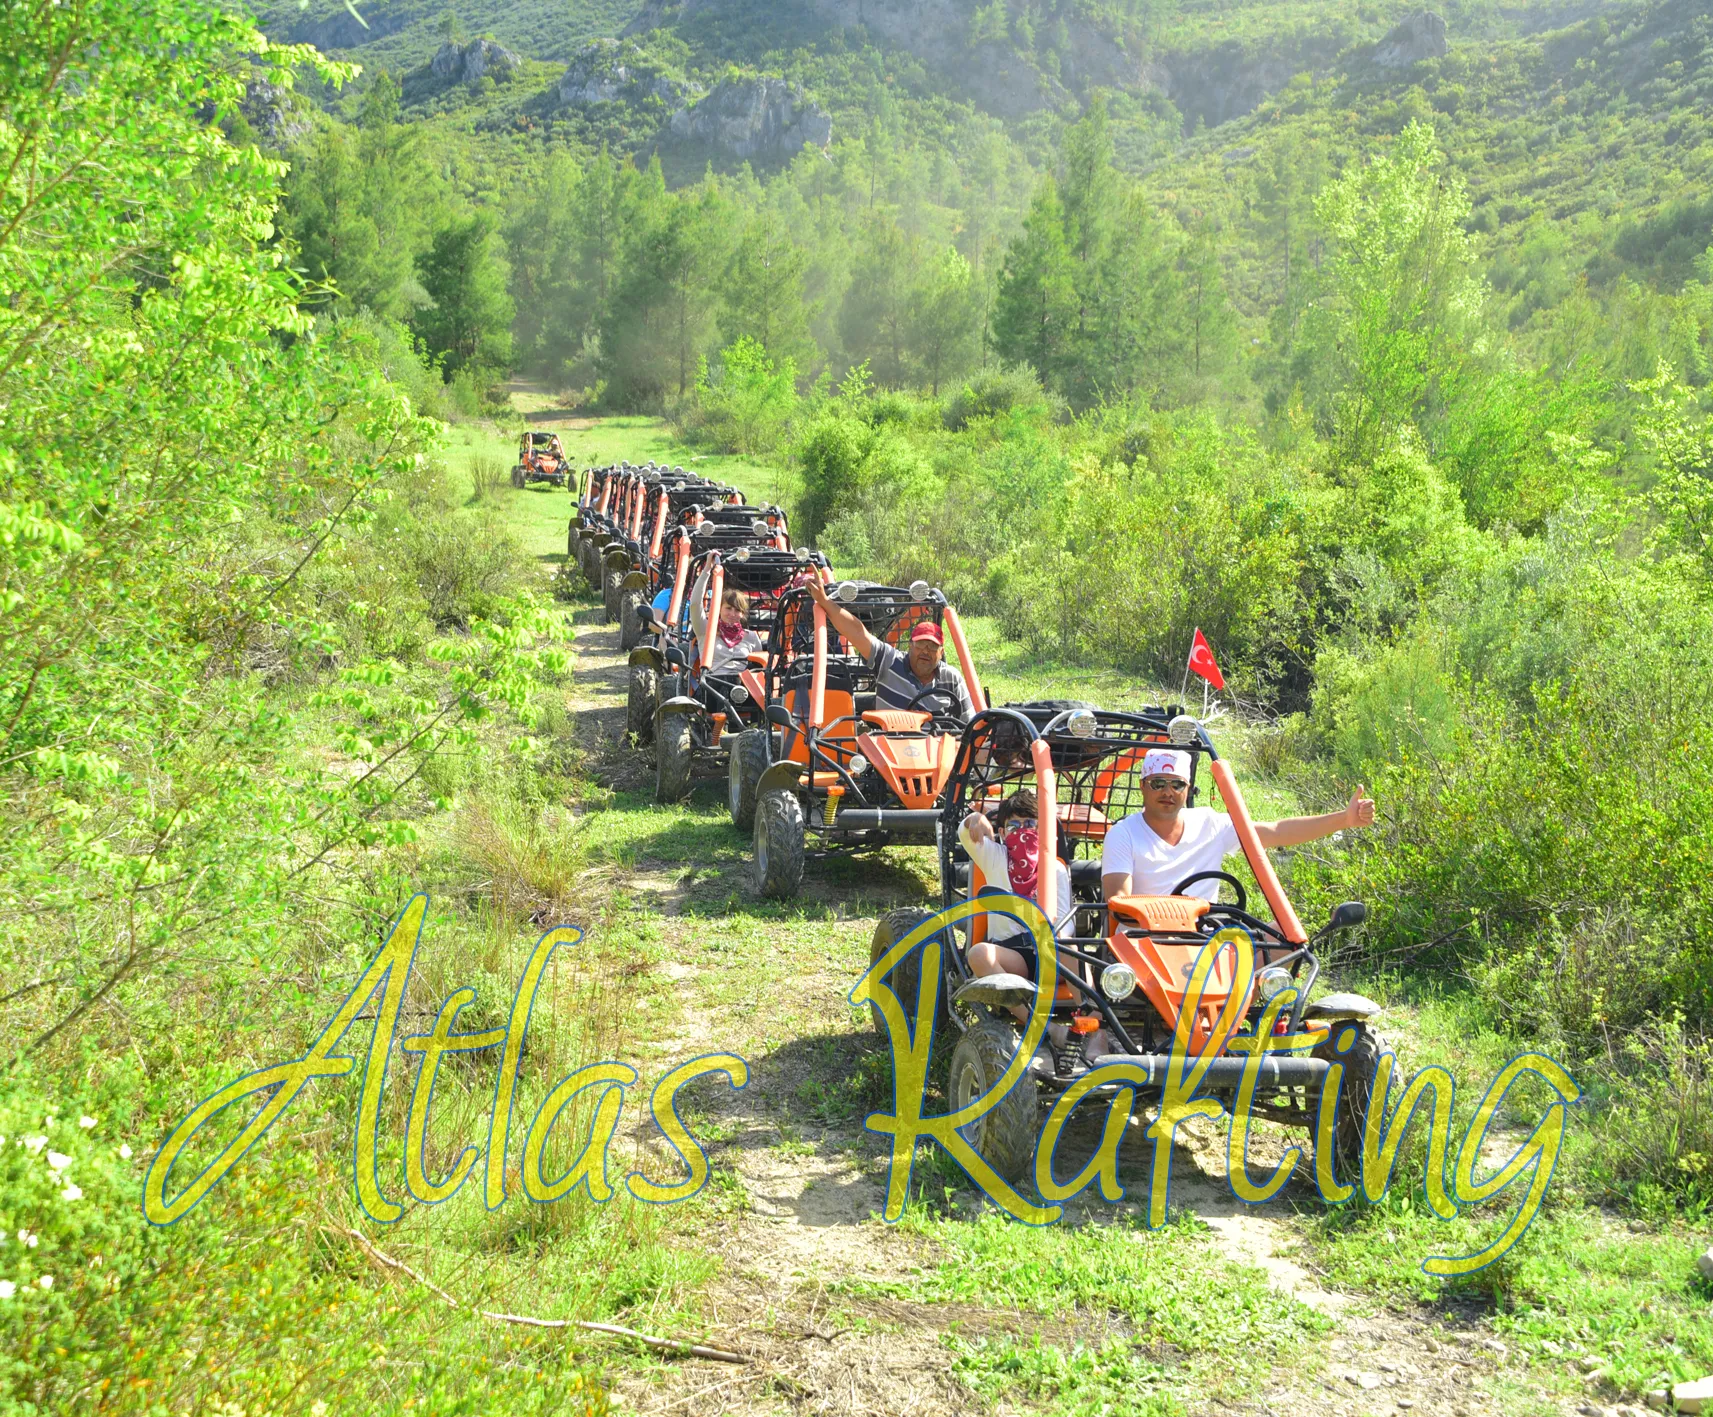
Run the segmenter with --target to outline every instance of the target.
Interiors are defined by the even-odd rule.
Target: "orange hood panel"
[[[959,740],[951,735],[911,733],[866,733],[860,737],[861,751],[886,780],[905,807],[914,809],[934,806],[952,769]]]

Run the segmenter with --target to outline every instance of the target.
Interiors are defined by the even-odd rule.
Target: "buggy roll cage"
[[[1037,893],[1042,900],[1056,900],[1056,885],[1048,871],[1072,870],[1074,899],[1068,918],[1052,922],[1058,956],[1079,969],[1060,969],[1054,1009],[1093,1007],[1127,1053],[1143,1053],[1118,1016],[1118,1009],[1093,982],[1111,961],[1081,946],[1104,946],[1109,934],[1059,936],[1068,923],[1074,928],[1080,911],[1098,909],[1103,921],[1111,918],[1107,902],[1077,902],[1074,891],[1077,845],[1102,841],[1108,827],[1141,807],[1141,763],[1148,749],[1167,746],[1191,754],[1189,805],[1193,806],[1203,757],[1232,819],[1242,851],[1276,919],[1270,923],[1249,912],[1246,898],[1237,905],[1214,903],[1202,919],[1221,928],[1236,925],[1248,931],[1266,965],[1288,968],[1299,985],[1289,1029],[1296,1034],[1319,968],[1311,944],[1263,848],[1228,764],[1220,758],[1204,728],[1174,706],[1123,713],[1075,707],[1031,712],[1026,705],[979,709],[966,727],[942,801],[938,834],[943,907],[964,899],[958,868],[969,861],[956,836],[963,817],[1024,786],[1034,786],[1038,797],[1041,870]],[[972,977],[962,946],[942,951],[943,966],[955,975],[945,997]],[[1218,931],[1194,929],[1172,933],[1179,943],[1201,943]],[[1057,854],[1061,837],[1069,846],[1069,860]]]
[[[861,746],[860,737],[867,728],[858,697],[873,692],[875,672],[827,622],[825,612],[803,587],[787,591],[779,603],[768,644],[765,685],[768,705],[780,705],[781,722],[770,707],[769,718],[782,728],[781,752],[790,755],[800,737],[806,747],[810,785],[821,786],[817,774],[831,774],[855,802],[866,802],[850,766]],[[920,583],[910,588],[848,582],[841,587],[840,604],[861,619],[873,638],[902,649],[917,624],[930,621],[950,637],[974,706],[985,706],[985,697],[956,612],[939,590]],[[826,705],[829,687],[852,694],[853,713],[829,717]],[[808,691],[807,715],[793,713],[784,705]],[[849,722],[852,733],[834,737],[832,730]],[[801,666],[805,657],[811,661],[807,676]]]

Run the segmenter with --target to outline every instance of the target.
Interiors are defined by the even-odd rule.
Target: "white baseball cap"
[[[1191,754],[1180,750],[1158,749],[1147,752],[1142,765],[1142,775],[1144,779],[1156,776],[1170,776],[1188,782],[1191,776]]]

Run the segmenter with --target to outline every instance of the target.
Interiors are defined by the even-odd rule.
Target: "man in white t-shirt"
[[[1190,877],[1222,870],[1225,856],[1240,849],[1238,837],[1230,816],[1207,807],[1186,807],[1191,754],[1180,750],[1150,750],[1142,764],[1143,810],[1122,819],[1107,832],[1102,849],[1102,896],[1108,900],[1121,895],[1169,895]],[[1256,835],[1263,848],[1291,847],[1324,838],[1339,830],[1366,827],[1374,821],[1375,805],[1359,784],[1345,809],[1338,812],[1255,823]],[[1184,894],[1216,901],[1221,882],[1205,879],[1188,884]]]

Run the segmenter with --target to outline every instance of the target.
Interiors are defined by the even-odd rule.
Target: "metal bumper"
[[[834,829],[848,832],[869,831],[884,831],[894,840],[909,844],[933,844],[937,839],[937,824],[941,815],[937,809],[848,808],[837,813]]]

